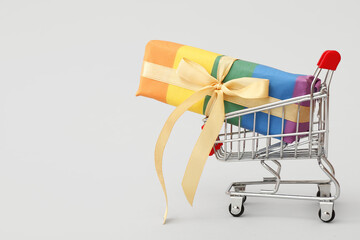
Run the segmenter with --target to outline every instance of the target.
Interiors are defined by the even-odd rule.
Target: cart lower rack
[[[226,192],[230,197],[231,202],[229,206],[229,211],[231,215],[238,217],[242,215],[244,211],[244,203],[247,197],[260,197],[294,199],[318,201],[320,206],[318,214],[320,219],[325,222],[330,222],[335,218],[334,201],[340,196],[340,186],[335,177],[335,171],[328,159],[329,125],[329,89],[332,77],[340,60],[340,54],[335,51],[325,51],[318,63],[318,67],[314,74],[314,80],[311,85],[310,94],[280,101],[252,108],[245,109],[229,113],[225,117],[224,128],[213,148],[216,158],[222,161],[259,161],[262,166],[273,176],[271,177],[264,177],[263,181],[234,182],[230,184]],[[283,180],[281,177],[281,160],[287,160],[289,159],[311,159],[316,160],[318,165],[327,177],[325,180]],[[316,195],[304,195],[278,194],[279,187],[285,184],[315,184],[318,188]],[[292,133],[284,133],[284,122],[286,111],[286,106],[296,104],[298,108],[296,127],[296,132]],[[271,111],[277,108],[281,109],[282,113],[282,128],[280,134],[269,134],[269,128]],[[299,121],[300,105],[305,102],[310,102],[309,126],[309,130],[305,132],[299,131]],[[268,119],[267,134],[263,135],[255,132],[256,126],[256,117],[259,112],[267,113]],[[241,123],[241,118],[247,115],[252,115],[253,119],[253,130],[243,129]],[[273,185],[272,190],[262,190],[255,192],[246,191],[246,187],[250,185]],[[325,75],[321,83],[321,87],[319,91],[315,92],[315,83],[321,73]],[[294,137],[295,141],[289,144],[284,141],[284,137]],[[336,189],[332,192],[332,186]],[[234,125],[235,120],[238,124]]]

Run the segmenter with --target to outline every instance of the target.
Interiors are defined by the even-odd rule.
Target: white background
[[[257,239],[271,238],[286,239],[357,239],[360,231],[358,132],[359,79],[359,1],[239,1],[118,1],[8,1],[0,0],[0,239],[193,239],[228,239],[232,238]],[[202,116],[190,112],[185,114],[175,127],[165,153],[164,168],[170,203],[168,224],[161,225],[164,206],[164,198],[154,170],[153,152],[158,133],[173,107],[150,99],[136,96],[145,44],[152,39],[168,40],[271,66],[295,73],[312,74],[323,50],[336,49],[342,54],[342,60],[331,85],[330,144],[329,159],[334,163],[343,193],[335,203],[336,217],[332,224],[324,224],[317,218],[318,204],[314,202],[248,198],[243,217],[231,218],[227,209],[229,198],[223,193],[230,182],[249,179],[259,179],[265,173],[257,163],[225,164],[210,157],[202,176],[193,207],[187,204],[180,185],[187,161],[200,130]],[[284,177],[296,177],[311,178],[320,174],[315,162],[294,161],[283,163]],[[301,187],[295,189],[310,194],[316,192],[316,187],[308,189]]]

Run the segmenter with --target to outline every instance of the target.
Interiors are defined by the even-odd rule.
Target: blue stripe
[[[266,135],[267,135],[267,129],[268,115],[265,113],[261,112],[257,112],[256,115],[256,127],[255,131],[261,134]],[[270,118],[270,133],[271,135],[276,134],[280,134],[281,132],[282,119],[278,117],[271,115]],[[247,129],[252,130],[253,130],[254,114],[248,114],[241,117],[241,126]],[[284,120],[284,128],[285,126],[286,120],[285,122]]]
[[[283,100],[285,99],[292,98],[294,89],[295,88],[296,78],[302,75],[288,73],[283,71],[262,65],[257,65],[254,70],[252,77],[258,78],[269,79],[269,96],[279,99]]]

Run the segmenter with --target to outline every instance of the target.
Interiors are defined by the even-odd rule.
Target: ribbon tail
[[[205,87],[196,92],[177,107],[170,115],[166,121],[159,135],[155,148],[155,166],[157,174],[165,196],[166,203],[166,207],[164,215],[164,219],[163,224],[165,224],[167,216],[168,210],[168,201],[162,167],[163,152],[173,127],[179,117],[193,105],[204,98],[206,95],[210,95],[213,91],[213,87]]]
[[[214,144],[222,127],[224,120],[224,97],[222,91],[216,91],[217,97],[214,103],[207,121],[194,147],[185,172],[182,183],[182,187],[188,201],[192,206],[193,201],[201,175],[210,151]]]

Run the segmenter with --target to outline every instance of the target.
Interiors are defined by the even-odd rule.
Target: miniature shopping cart
[[[312,200],[319,202],[320,208],[318,215],[323,222],[330,222],[335,218],[334,202],[340,195],[340,186],[335,177],[335,171],[328,159],[329,125],[329,89],[332,77],[340,60],[340,54],[335,51],[325,51],[321,57],[314,75],[314,80],[311,85],[310,94],[279,101],[256,107],[244,109],[226,114],[224,127],[217,140],[212,151],[218,160],[229,162],[234,161],[259,161],[264,168],[270,173],[272,177],[264,177],[262,181],[232,182],[226,192],[230,197],[229,213],[237,218],[244,213],[244,203],[247,197],[260,197],[289,199]],[[280,160],[289,160],[292,159],[312,159],[317,160],[317,164],[327,177],[327,180],[283,180],[280,175],[281,167]],[[317,195],[307,195],[279,194],[278,190],[284,184],[316,184],[318,188]],[[297,105],[298,110],[297,114],[296,131],[292,133],[284,133],[284,123],[287,106],[293,104]],[[269,134],[271,112],[276,108],[280,108],[282,113],[281,134]],[[299,130],[299,123],[300,105],[306,102],[310,104],[309,123],[309,130],[305,132]],[[267,134],[262,134],[255,132],[257,115],[261,112],[267,114]],[[253,121],[253,129],[246,129],[242,127],[241,120],[245,115],[252,115]],[[270,185],[270,189],[266,190],[246,191],[247,185]],[[320,90],[316,91],[315,84],[321,73],[322,78]],[[295,141],[288,143],[282,140],[286,137],[294,137]],[[236,120],[238,124],[233,125]]]

